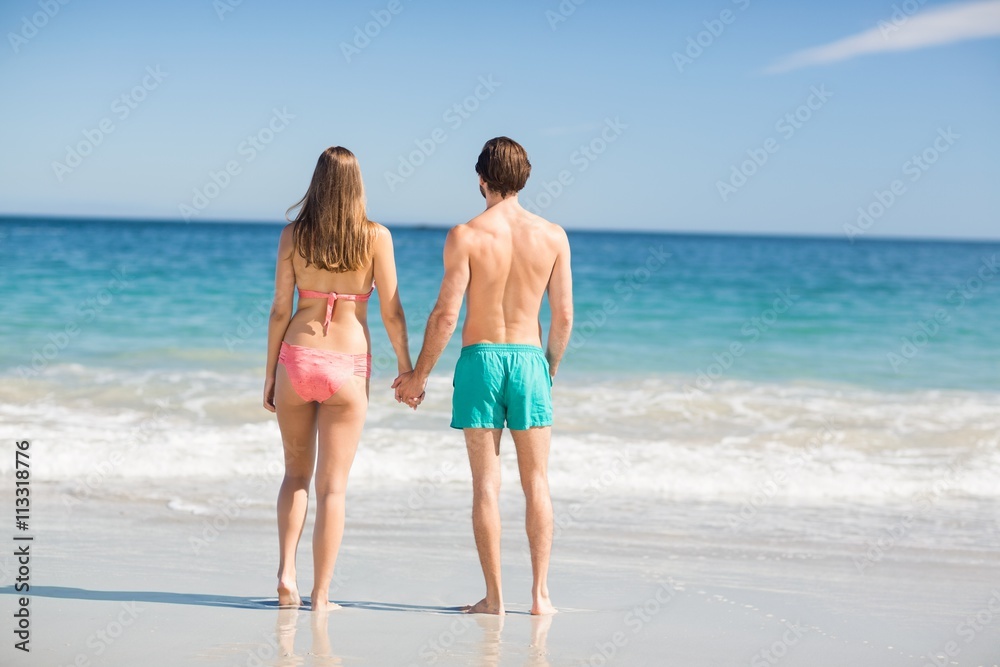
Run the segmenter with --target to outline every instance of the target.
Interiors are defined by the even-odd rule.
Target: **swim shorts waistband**
[[[527,344],[493,343],[478,343],[462,347],[461,352],[462,356],[474,354],[481,352],[507,352],[530,353],[544,355],[543,349],[539,346]]]

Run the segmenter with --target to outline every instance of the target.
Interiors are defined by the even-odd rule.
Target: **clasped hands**
[[[424,400],[425,394],[426,378],[419,377],[413,370],[401,374],[394,380],[392,387],[395,391],[395,398],[397,402],[403,403],[415,410]]]

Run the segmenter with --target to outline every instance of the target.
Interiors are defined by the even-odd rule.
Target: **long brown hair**
[[[308,190],[301,200],[288,209],[287,215],[296,208],[300,209],[294,219],[293,236],[294,246],[309,265],[335,272],[355,271],[364,268],[370,261],[377,228],[367,217],[363,182],[359,164],[354,154],[346,148],[335,146],[326,149],[319,157]]]

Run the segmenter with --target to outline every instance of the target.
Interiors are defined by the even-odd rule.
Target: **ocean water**
[[[934,507],[997,517],[1000,489],[1000,244],[822,239],[572,232],[577,327],[555,388],[556,421],[551,468],[556,494],[727,503],[734,508],[854,503],[889,506],[929,498]],[[75,483],[79,494],[93,493],[105,481],[272,476],[280,473],[280,439],[273,416],[259,406],[278,225],[5,219],[0,222],[0,421],[9,437],[32,439],[35,477]],[[461,434],[447,429],[451,372],[460,344],[457,334],[432,379],[427,401],[416,414],[394,403],[389,387],[395,366],[374,302],[370,310],[375,366],[369,419],[351,483],[369,487],[429,484],[459,488],[468,483]],[[414,355],[440,279],[444,230],[398,227],[393,233]],[[0,457],[0,472],[10,473],[11,457]],[[997,540],[999,521],[981,539]]]

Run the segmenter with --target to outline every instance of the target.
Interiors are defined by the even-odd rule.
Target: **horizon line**
[[[854,244],[866,241],[887,242],[897,241],[993,244],[1000,243],[1000,237],[897,236],[873,234],[856,237],[853,242],[843,234],[777,232],[759,231],[705,231],[678,229],[567,227],[563,226],[568,232],[581,233],[619,233],[687,236],[703,236],[755,238],[779,238],[842,241]],[[224,218],[189,221],[164,217],[141,217],[117,215],[102,216],[98,215],[22,214],[0,213],[0,222],[22,220],[131,223],[155,223],[171,225],[240,225],[283,226],[290,223],[282,221]],[[409,228],[421,230],[446,231],[455,225],[425,222],[407,222],[396,221],[380,223],[388,227]]]

